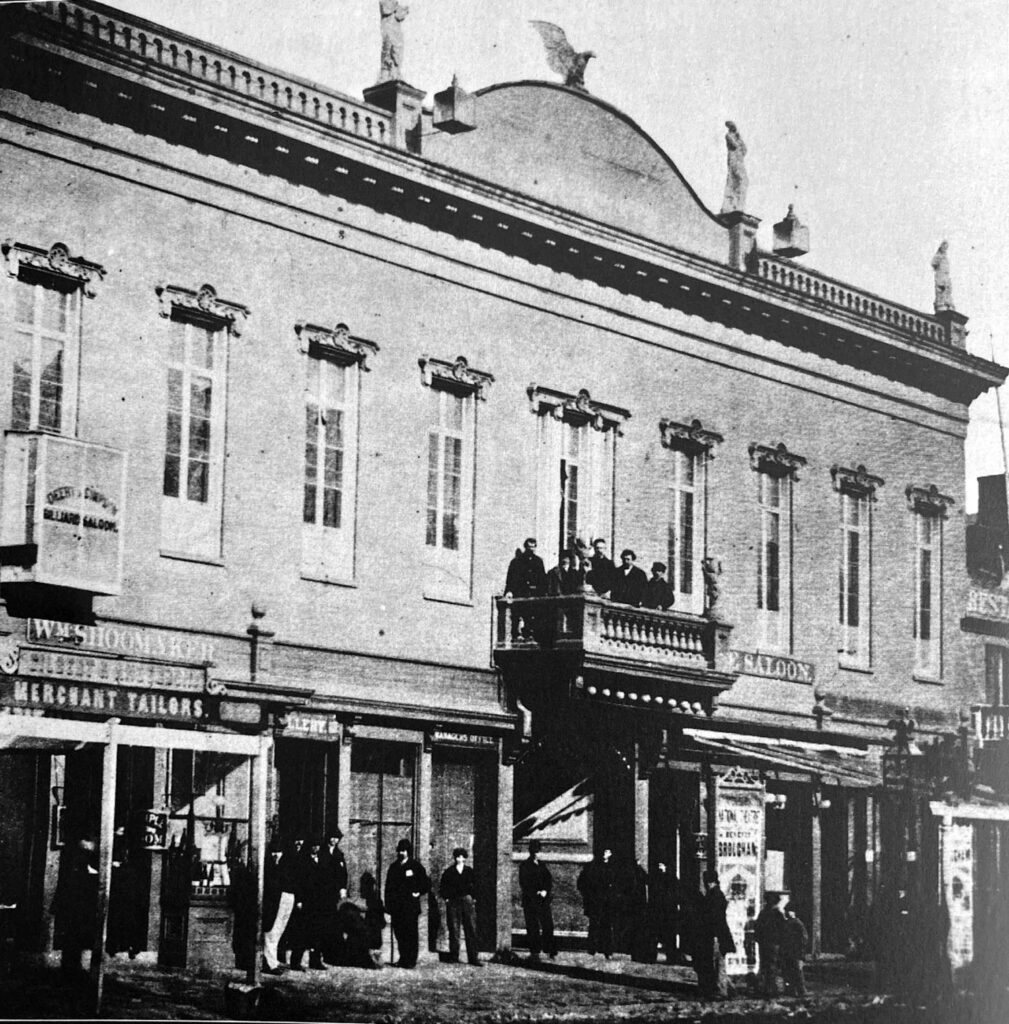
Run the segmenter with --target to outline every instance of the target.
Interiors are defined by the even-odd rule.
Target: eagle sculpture
[[[545,21],[534,20],[529,23],[538,31],[545,46],[549,68],[564,77],[564,85],[582,91],[587,91],[584,82],[584,74],[587,63],[596,54],[592,51],[576,52],[567,39],[565,32],[559,26]]]

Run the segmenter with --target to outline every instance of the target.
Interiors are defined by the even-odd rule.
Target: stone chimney
[[[789,204],[788,211],[783,220],[773,225],[773,251],[775,255],[791,258],[804,255],[809,252],[809,228],[801,224],[794,212],[794,206]]]
[[[472,130],[476,127],[476,97],[459,87],[457,76],[453,76],[452,85],[447,89],[434,95],[432,127],[450,134],[455,134]]]

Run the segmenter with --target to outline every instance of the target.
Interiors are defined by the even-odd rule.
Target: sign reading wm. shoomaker
[[[31,643],[70,645],[79,648],[104,652],[111,654],[200,664],[212,663],[214,659],[214,645],[203,637],[174,632],[107,623],[88,625],[37,618],[29,618],[26,625],[26,638]]]
[[[736,952],[725,957],[726,972],[733,975],[744,974],[757,970],[756,952],[752,940],[752,926],[760,906],[765,805],[764,788],[756,775],[735,770],[716,782],[715,840],[715,864],[721,886],[728,902],[726,918],[736,946]]]
[[[814,683],[814,665],[783,656],[735,650],[729,650],[728,671],[735,673],[807,684]]]
[[[119,594],[121,590],[123,539],[123,507],[126,479],[126,461],[123,451],[70,438],[44,434],[12,433],[6,436],[0,540],[3,546],[22,549],[23,557],[7,560],[0,570],[0,581],[51,584],[99,594]]]

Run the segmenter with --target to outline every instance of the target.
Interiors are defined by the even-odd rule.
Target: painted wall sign
[[[736,946],[736,952],[725,957],[727,973],[732,976],[757,971],[757,952],[753,938],[753,927],[761,902],[762,859],[764,840],[764,787],[738,787],[723,785],[720,781],[716,787],[715,839],[716,869],[728,903],[726,918]]]
[[[22,647],[17,666],[10,672],[10,660],[4,660],[2,669],[9,674],[88,683],[201,694],[206,690],[206,669],[197,667],[105,657],[74,652]]]
[[[29,642],[71,644],[83,649],[137,657],[150,657],[201,664],[214,661],[214,645],[207,640],[189,635],[116,624],[85,625],[30,617],[26,623],[26,637]]]
[[[978,587],[970,587],[965,615],[1001,621],[1009,621],[1009,592],[998,590],[990,590]]]
[[[168,694],[121,687],[15,679],[6,682],[0,690],[0,703],[13,704],[14,708],[26,708],[91,713],[129,717],[199,721],[208,717],[209,705],[201,696]]]
[[[497,741],[494,736],[453,731],[441,730],[434,730],[432,738],[434,743],[467,746],[496,747]]]
[[[342,729],[339,721],[336,716],[320,713],[297,711],[289,711],[286,716],[287,721],[283,731],[284,737],[296,737],[332,741],[339,739],[342,734]]]
[[[766,678],[778,679],[807,684],[813,684],[815,676],[815,669],[813,664],[799,661],[788,657],[735,650],[729,650],[728,670],[732,672]]]
[[[967,966],[973,961],[973,908],[974,904],[973,855],[973,825],[964,823],[954,823],[942,829],[940,834],[943,838],[942,860],[945,895],[950,921],[947,948],[951,966],[954,970]]]

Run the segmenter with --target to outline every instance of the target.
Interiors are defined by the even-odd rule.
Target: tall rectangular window
[[[668,579],[677,597],[677,606],[686,611],[694,611],[694,595],[699,592],[698,575],[700,564],[699,544],[703,540],[699,528],[703,521],[702,511],[704,454],[675,449],[671,452],[672,462],[668,533]]]
[[[213,318],[173,314],[168,319],[166,345],[166,416],[162,478],[161,552],[210,559],[220,558],[223,492],[225,405],[229,330],[225,322]]]
[[[54,433],[72,434],[79,337],[79,288],[67,288],[22,277],[16,282],[13,337],[12,342],[10,428],[17,430],[36,430]]]
[[[428,547],[453,552],[459,552],[467,513],[464,507],[464,478],[470,454],[466,449],[466,431],[471,416],[469,408],[473,396],[455,393],[436,387],[429,389],[429,407],[426,526],[426,543]]]
[[[868,494],[842,490],[839,495],[838,615],[840,632],[839,651],[841,662],[857,667],[867,667],[870,661],[870,575],[871,559],[870,498]]]
[[[915,588],[913,632],[915,643],[915,665],[917,672],[937,678],[941,673],[942,575],[942,516],[919,508],[914,517],[915,543],[914,583]]]
[[[1006,706],[1009,702],[1009,647],[994,645],[985,645],[985,656],[986,702],[993,706]]]
[[[309,351],[305,363],[304,422],[304,473],[302,511],[302,571],[310,576],[336,580],[350,580],[354,574],[354,546],[360,365],[330,358],[326,351],[313,346]]]
[[[788,592],[787,580],[789,515],[788,504],[790,480],[761,471],[758,475],[758,511],[760,532],[757,571],[757,603],[761,642],[774,649],[786,649],[788,642],[787,614]]]
[[[562,426],[562,454],[558,467],[558,481],[560,492],[559,512],[557,523],[557,540],[558,550],[571,549],[576,539],[582,537],[589,544],[593,537],[584,535],[592,514],[587,485],[590,477],[591,457],[591,446],[588,423],[565,422]],[[603,533],[589,528],[588,533]]]

